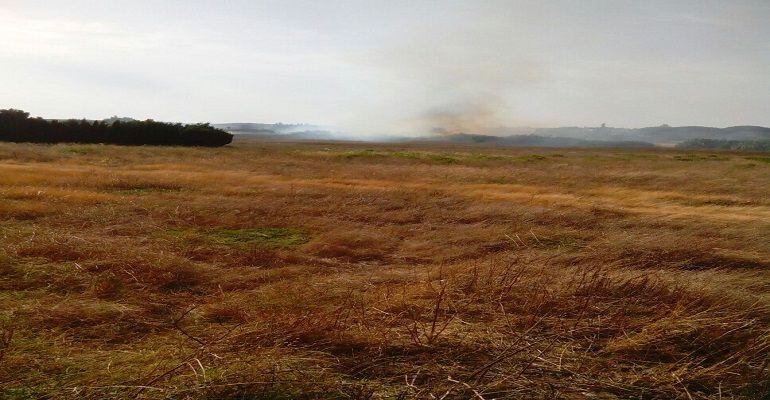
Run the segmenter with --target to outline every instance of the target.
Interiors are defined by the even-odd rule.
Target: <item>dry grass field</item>
[[[653,150],[502,149],[421,144],[405,145],[236,141],[233,145],[217,149],[62,145],[0,144],[0,399],[317,399],[431,398],[690,399],[767,398],[770,381],[770,156]]]

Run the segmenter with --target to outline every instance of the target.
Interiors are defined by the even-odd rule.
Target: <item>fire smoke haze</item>
[[[483,131],[506,126],[607,125],[629,127],[660,125],[770,125],[770,1],[738,1],[234,1],[0,1],[0,108],[15,107],[46,117],[104,118],[115,114],[172,121],[251,122],[310,122],[365,134],[419,134],[433,131]]]

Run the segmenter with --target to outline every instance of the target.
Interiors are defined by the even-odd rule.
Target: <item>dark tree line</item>
[[[73,120],[59,121],[40,118],[30,118],[29,113],[19,110],[8,109],[0,111],[0,141],[13,142],[54,143],[70,142],[77,143],[97,143],[127,145],[164,145],[217,147],[229,144],[233,137],[230,133],[213,127],[208,124],[189,124],[156,122],[152,120],[140,121],[116,121],[112,123],[101,121]]]

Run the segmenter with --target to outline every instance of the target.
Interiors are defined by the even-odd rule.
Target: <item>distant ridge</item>
[[[759,126],[735,126],[723,128],[700,126],[687,126],[673,127],[668,125],[640,128],[588,127],[526,128],[497,128],[489,133],[451,133],[441,128],[434,128],[428,136],[398,137],[384,135],[365,137],[334,132],[315,125],[301,124],[228,123],[213,126],[237,134],[247,134],[258,138],[285,140],[347,140],[385,142],[400,142],[423,141],[504,146],[563,147],[636,147],[673,146],[685,143],[704,143],[698,140],[722,141],[761,142],[770,141],[770,128]]]
[[[733,140],[770,140],[770,128],[758,126],[736,126],[724,128],[720,128],[701,126],[688,126],[674,127],[665,125],[650,127],[631,129],[625,128],[599,127],[581,127],[543,128],[534,130],[533,134],[545,136],[571,137],[592,140],[631,141],[646,141],[657,144],[673,144],[694,139]]]
[[[551,136],[544,136],[532,134],[526,135],[496,136],[467,134],[461,133],[457,134],[429,138],[430,141],[440,141],[456,143],[475,144],[483,144],[510,147],[631,147],[635,148],[642,147],[654,147],[655,144],[643,141],[595,140],[590,140],[578,138]]]
[[[219,124],[212,124],[215,128],[236,132],[249,132],[283,134],[287,134],[306,131],[326,131],[324,128],[316,125],[304,124],[265,123],[221,123]]]

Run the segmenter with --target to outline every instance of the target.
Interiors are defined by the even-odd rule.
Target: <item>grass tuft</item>
[[[303,244],[309,241],[310,236],[300,229],[280,227],[262,227],[256,228],[227,229],[223,228],[206,230],[194,229],[168,229],[167,231],[171,236],[194,242],[203,240],[209,243],[233,246],[255,244],[270,248],[292,248]]]
[[[309,240],[309,236],[303,232],[299,230],[291,228],[268,227],[262,228],[222,229],[213,231],[207,234],[211,239],[217,242],[226,244],[257,243],[270,247],[277,247],[288,248],[297,246],[305,243]]]

